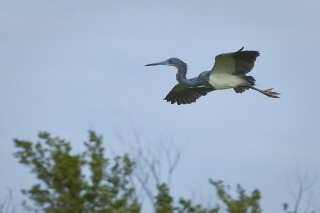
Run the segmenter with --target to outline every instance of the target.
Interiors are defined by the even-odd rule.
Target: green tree
[[[218,205],[218,204],[212,208],[205,208],[199,204],[192,204],[192,200],[187,200],[181,197],[178,204],[174,206],[174,198],[170,195],[168,187],[164,184],[158,185],[158,195],[156,201],[156,213],[175,213],[173,212],[182,213],[219,213],[225,207],[226,212],[233,213],[261,213],[262,211],[259,206],[259,202],[261,198],[259,190],[254,189],[251,195],[247,195],[241,185],[237,185],[237,189],[236,192],[238,196],[237,198],[233,198],[230,194],[230,187],[224,185],[222,181],[216,181],[210,180],[210,183],[215,189],[219,199],[222,203],[222,206]]]
[[[173,213],[174,210],[173,205],[173,197],[170,195],[168,187],[167,188],[166,184],[161,184],[157,186],[158,191],[158,195],[156,197],[156,212],[159,213]]]
[[[216,181],[210,180],[210,183],[216,188],[217,194],[219,198],[227,208],[227,212],[234,213],[261,213],[262,211],[260,208],[259,202],[261,198],[261,196],[259,190],[255,189],[251,194],[252,195],[246,195],[245,191],[242,187],[242,186],[238,184],[237,186],[237,190],[236,191],[238,195],[238,198],[234,199],[228,192],[230,188],[229,186],[225,186],[222,181]]]
[[[63,213],[67,212],[74,213],[90,212],[97,213],[135,213],[140,212],[140,205],[134,195],[134,189],[130,184],[129,179],[134,167],[134,162],[131,161],[127,155],[115,157],[113,160],[105,158],[102,143],[102,138],[97,136],[94,132],[89,132],[89,142],[84,142],[87,151],[76,154],[71,152],[71,147],[70,143],[57,137],[53,138],[46,131],[39,134],[40,141],[34,144],[29,141],[14,139],[15,145],[19,150],[15,154],[21,163],[31,168],[32,173],[36,174],[41,183],[33,185],[29,190],[22,190],[23,194],[27,195],[35,204],[39,208],[32,208],[25,203],[25,206],[35,211],[39,209],[49,213]],[[86,168],[90,174],[88,178],[84,171]]]

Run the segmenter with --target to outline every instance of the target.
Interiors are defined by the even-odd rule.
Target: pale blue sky
[[[169,138],[184,149],[181,160],[172,181],[172,190],[175,195],[192,195],[195,191],[204,196],[210,191],[208,178],[221,179],[232,186],[240,182],[248,191],[258,187],[262,193],[262,206],[265,212],[282,212],[281,202],[290,201],[290,196],[279,181],[299,164],[320,172],[319,110],[320,106],[318,88],[320,73],[318,66],[320,51],[320,2],[316,0],[254,1],[245,0],[213,1],[64,1],[8,1],[0,0],[0,151],[0,199],[7,194],[7,187],[12,188],[16,196],[20,199],[18,190],[34,182],[33,176],[13,158],[13,138],[35,140],[39,130],[45,130],[74,142],[75,148],[87,138],[87,130],[91,129],[102,135],[111,146],[118,147],[114,129],[129,133],[131,122],[140,133],[144,143],[152,143],[159,137]],[[273,88],[281,94],[281,99],[270,99],[254,91],[237,94],[232,90],[212,92],[191,105],[182,106],[172,105],[162,100],[176,83],[174,67],[144,67],[145,64],[159,61],[176,56],[189,64],[188,78],[197,76],[199,72],[211,69],[216,54],[238,50],[243,46],[249,50],[257,50],[261,53],[251,74],[255,77],[260,88]]]

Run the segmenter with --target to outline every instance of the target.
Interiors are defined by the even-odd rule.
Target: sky
[[[8,195],[8,188],[12,189],[16,202],[24,198],[18,190],[29,187],[37,181],[32,174],[14,158],[14,138],[36,141],[39,131],[46,131],[71,141],[76,150],[81,150],[82,142],[88,138],[88,130],[93,130],[104,137],[106,146],[115,150],[131,152],[125,141],[135,140],[131,132],[138,132],[143,147],[156,149],[169,141],[173,147],[180,147],[182,155],[171,181],[171,192],[177,196],[195,196],[199,202],[205,201],[213,190],[207,179],[221,180],[234,187],[238,182],[249,192],[258,187],[262,194],[261,206],[264,212],[282,212],[282,202],[293,203],[292,196],[285,185],[293,179],[293,187],[297,171],[309,173],[311,178],[320,173],[320,138],[318,133],[320,124],[320,98],[317,92],[320,75],[318,64],[320,52],[320,2],[315,0],[253,1],[246,0],[154,1],[82,1],[44,1],[0,0],[0,160],[0,199]],[[213,67],[215,55],[236,51],[242,47],[246,50],[257,50],[261,53],[250,75],[254,76],[258,87],[264,89],[272,88],[281,93],[281,99],[271,99],[255,91],[237,94],[232,90],[215,91],[189,105],[172,105],[162,100],[176,83],[174,67],[160,66],[145,68],[145,64],[161,61],[171,57],[177,57],[188,63],[188,77],[193,77]],[[310,205],[319,211],[319,200],[315,199]],[[320,178],[314,185],[315,193],[320,191]]]

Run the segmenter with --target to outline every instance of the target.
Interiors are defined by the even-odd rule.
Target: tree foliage
[[[31,168],[32,173],[36,174],[41,183],[33,185],[29,190],[22,190],[23,194],[27,195],[35,204],[38,208],[36,209],[26,204],[25,205],[35,211],[40,209],[45,212],[60,213],[70,212],[79,213],[84,212],[105,213],[135,213],[140,212],[140,206],[134,195],[134,189],[130,184],[129,179],[134,167],[134,162],[131,161],[127,155],[115,157],[113,160],[105,158],[102,143],[102,138],[97,136],[94,132],[89,132],[89,142],[84,142],[86,150],[80,153],[71,153],[72,149],[70,143],[62,139],[51,137],[49,133],[42,131],[39,135],[40,141],[34,144],[30,141],[18,140],[14,140],[16,146],[19,150],[15,154],[21,163]],[[91,175],[85,175],[86,168]]]
[[[234,199],[228,192],[229,186],[225,186],[222,181],[216,181],[210,180],[210,183],[216,188],[217,192],[218,195],[222,202],[226,205],[227,209],[228,212],[233,213],[261,213],[262,211],[260,208],[259,202],[261,198],[259,190],[255,189],[251,194],[252,195],[246,195],[245,191],[242,187],[242,186],[238,184],[237,186],[237,190],[238,198]]]
[[[15,157],[19,159],[19,162],[29,167],[40,182],[27,189],[21,190],[30,200],[23,203],[28,210],[51,213],[136,213],[141,212],[142,202],[136,194],[137,188],[144,189],[143,181],[136,181],[142,185],[137,186],[134,181],[134,176],[135,162],[132,161],[127,154],[121,156],[117,156],[111,159],[106,157],[101,136],[97,136],[94,132],[90,131],[88,142],[84,142],[85,151],[74,153],[71,146],[70,142],[64,140],[57,137],[52,137],[48,132],[41,132],[39,135],[39,141],[35,143],[29,141],[14,139],[15,145],[18,151],[14,152]],[[236,192],[238,196],[235,200],[229,193],[229,187],[224,185],[222,181],[217,181],[209,180],[217,194],[218,198],[221,202],[213,207],[204,207],[200,204],[194,204],[191,200],[183,198],[175,199],[170,193],[170,189],[166,183],[156,183],[157,193],[153,200],[153,212],[160,213],[218,213],[222,211],[233,213],[261,213],[259,202],[261,197],[258,190],[254,190],[251,195],[247,195],[242,187],[238,184]],[[140,180],[144,180],[139,176]]]

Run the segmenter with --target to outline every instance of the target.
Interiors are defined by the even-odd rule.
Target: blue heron
[[[273,91],[273,88],[265,90],[261,90],[255,87],[255,79],[251,76],[245,75],[253,69],[256,58],[261,54],[257,51],[243,51],[244,47],[243,47],[236,52],[222,54],[215,56],[215,63],[211,71],[205,71],[199,74],[199,76],[194,78],[188,79],[186,78],[187,68],[187,64],[178,58],[170,58],[164,61],[145,65],[145,66],[164,65],[173,66],[177,68],[176,78],[178,82],[164,99],[172,104],[177,103],[178,105],[183,104],[190,104],[196,101],[199,97],[204,96],[209,92],[216,90],[228,89],[233,88],[236,93],[241,93],[248,89],[252,89],[272,98],[279,98],[280,93]]]

